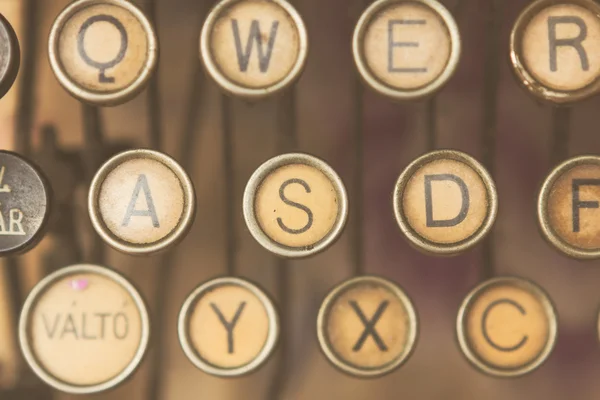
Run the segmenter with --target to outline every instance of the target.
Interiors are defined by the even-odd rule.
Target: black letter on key
[[[281,218],[277,217],[277,222],[281,229],[288,233],[295,234],[299,234],[305,232],[310,229],[313,223],[313,214],[311,210],[307,207],[303,205],[290,200],[285,197],[284,191],[287,186],[294,183],[302,185],[307,193],[311,193],[311,189],[306,181],[299,179],[289,179],[282,184],[279,190],[279,195],[282,201],[286,204],[300,209],[307,213],[308,219],[307,224],[303,227],[299,229],[292,229],[285,226]]]
[[[487,321],[489,314],[493,308],[502,304],[507,304],[515,308],[523,315],[527,314],[524,308],[519,304],[513,300],[504,298],[495,301],[489,304],[485,310],[482,317],[481,326],[482,332],[486,340],[491,346],[500,351],[507,352],[513,351],[517,350],[525,344],[528,339],[528,335],[524,335],[522,339],[516,344],[514,346],[506,347],[501,346],[492,341],[488,334],[487,327]]]
[[[210,304],[212,308],[225,328],[227,332],[228,344],[228,353],[230,354],[234,353],[234,348],[233,331],[246,305],[246,302],[241,302],[231,322],[228,322],[218,307],[214,302]]]
[[[427,68],[408,68],[394,67],[393,56],[393,49],[396,47],[419,47],[419,42],[395,42],[393,36],[394,25],[426,25],[426,20],[403,20],[388,20],[388,72],[413,73],[423,73],[427,72]]]
[[[455,226],[462,222],[467,216],[470,204],[470,200],[468,188],[462,179],[455,175],[451,174],[437,174],[433,175],[425,175],[424,179],[425,183],[426,220],[426,227],[450,227]],[[432,188],[431,181],[452,181],[458,185],[461,192],[462,200],[462,205],[459,214],[454,218],[446,220],[433,220]]]
[[[580,232],[580,220],[579,209],[584,208],[599,208],[599,201],[580,201],[579,196],[579,190],[580,186],[600,186],[600,179],[573,179],[572,184],[572,204],[573,226],[573,232]]]
[[[145,174],[139,174],[135,188],[123,221],[122,226],[128,226],[132,216],[151,216],[153,227],[157,228],[160,226],[147,180]],[[135,206],[140,192],[143,188],[148,209],[146,210],[135,210]]]
[[[86,20],[81,27],[77,38],[78,52],[85,62],[89,65],[100,70],[99,78],[99,82],[104,83],[115,83],[115,77],[108,77],[104,74],[106,70],[115,66],[122,61],[125,56],[128,46],[128,37],[126,29],[118,19],[109,15],[96,15]],[[85,48],[85,37],[88,27],[97,22],[107,22],[115,26],[119,32],[121,37],[121,46],[117,55],[112,61],[103,63],[92,60],[88,55]]]
[[[381,302],[371,320],[368,320],[358,305],[356,301],[349,301],[350,306],[352,307],[365,327],[363,332],[354,346],[352,351],[356,352],[360,351],[368,337],[372,336],[380,351],[388,351],[387,347],[375,329],[376,324],[383,314],[389,304],[388,300]]]
[[[587,36],[587,27],[584,20],[579,17],[573,16],[566,16],[554,17],[552,16],[548,18],[549,46],[549,55],[550,69],[552,72],[556,72],[558,68],[557,63],[557,48],[560,46],[571,46],[576,50],[580,58],[583,71],[589,71],[589,63],[586,51],[585,50],[582,45],[583,40],[585,40]],[[559,24],[576,24],[579,28],[579,35],[573,38],[556,39],[556,26]]]
[[[279,21],[273,21],[271,29],[266,54],[263,48],[262,41],[262,36],[258,20],[253,20],[251,24],[249,35],[246,43],[245,50],[242,50],[242,46],[238,22],[238,19],[232,19],[232,26],[238,58],[239,67],[242,72],[247,72],[249,61],[252,52],[253,40],[257,43],[260,72],[264,73],[268,70],[271,57],[277,32],[279,23]]]

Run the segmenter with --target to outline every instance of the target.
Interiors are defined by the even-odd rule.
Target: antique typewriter
[[[31,399],[398,399],[596,399],[600,390],[599,270],[600,244],[600,146],[597,131],[600,83],[600,5],[592,0],[327,0],[1,0],[0,15],[0,400]]]

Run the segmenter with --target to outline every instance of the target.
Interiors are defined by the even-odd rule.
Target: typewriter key
[[[393,205],[397,222],[411,244],[420,250],[433,254],[450,255],[461,252],[475,245],[489,232],[496,218],[498,203],[494,182],[483,166],[467,154],[451,150],[439,150],[424,155],[411,163],[401,174],[396,184],[393,196]]]
[[[461,305],[457,321],[457,333],[461,349],[471,363],[480,370],[491,375],[501,377],[517,377],[532,371],[541,365],[553,350],[557,336],[557,317],[551,301],[541,288],[531,282],[520,278],[508,277],[499,277],[484,282],[471,291]]]
[[[195,198],[193,185],[183,168],[167,155],[152,150],[138,149],[124,152],[113,157],[102,166],[94,178],[89,190],[88,206],[92,224],[99,235],[110,245],[116,249],[129,254],[152,254],[172,247],[185,237],[192,225],[195,214]]]
[[[596,94],[600,89],[600,6],[593,0],[570,0],[566,1],[546,0],[538,0],[529,5],[519,17],[513,29],[510,40],[511,63],[518,79],[526,89],[539,98],[555,103],[571,103]]]
[[[538,217],[541,229],[546,239],[554,246],[565,254],[575,258],[584,259],[600,258],[600,156],[580,156],[568,160],[556,167],[546,179],[541,189],[538,199]]]
[[[248,98],[261,98],[277,92],[291,85],[301,74],[306,60],[308,49],[307,33],[302,19],[295,9],[285,0],[222,0],[210,13],[202,29],[200,40],[200,55],[209,74],[223,89],[232,94]]]
[[[10,90],[17,76],[20,64],[20,51],[18,39],[16,34],[9,22],[0,13],[0,99]]]
[[[285,257],[295,258],[304,257],[323,251],[337,239],[343,230],[347,218],[348,208],[346,190],[340,178],[332,168],[323,161],[310,155],[298,153],[289,153],[272,158],[260,166],[251,177],[244,192],[243,205],[244,218],[251,234],[263,247],[275,254]]]
[[[142,11],[127,0],[77,0],[63,10],[54,23],[49,38],[49,57],[52,68],[62,86],[74,97],[92,104],[108,106],[121,104],[131,99],[145,87],[156,68],[158,59],[158,43],[152,26]]]
[[[238,278],[224,277],[212,280],[197,287],[187,298],[179,315],[178,331],[180,343],[186,355],[196,367],[209,374],[224,377],[240,376],[254,371],[264,364],[273,352],[279,336],[279,322],[277,313],[272,302],[264,292],[252,283]]]
[[[50,213],[51,189],[43,173],[30,162],[15,153],[0,150],[0,256],[6,256],[26,251],[35,245],[42,237]]]
[[[317,328],[318,339],[322,350],[330,362],[344,372],[360,377],[378,377],[390,372],[402,365],[411,354],[417,338],[418,326],[416,313],[410,300],[401,288],[388,280],[372,276],[364,276],[351,279],[339,285],[328,294],[321,307],[318,315]]]
[[[30,293],[22,310],[19,327],[19,338],[22,351],[28,364],[43,381],[54,388],[67,393],[82,394],[96,393],[110,389],[122,383],[136,370],[146,352],[150,334],[150,321],[144,302],[134,287],[124,277],[109,269],[94,265],[80,264],[61,269],[44,278]]]
[[[354,32],[353,43],[353,51],[355,62],[360,73],[368,85],[381,94],[401,100],[421,98],[437,91],[448,81],[455,71],[460,57],[461,43],[457,25],[449,11],[441,4],[434,0],[378,0],[368,7],[361,17]]]

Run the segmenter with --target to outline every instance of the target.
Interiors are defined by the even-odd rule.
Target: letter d
[[[469,208],[470,201],[468,188],[463,180],[457,176],[452,174],[436,174],[432,175],[425,175],[424,179],[425,191],[426,213],[426,227],[450,227],[458,225],[460,223],[466,218]],[[433,220],[433,213],[432,188],[431,181],[451,181],[457,184],[461,192],[462,202],[461,209],[457,216],[451,219],[441,220]]]

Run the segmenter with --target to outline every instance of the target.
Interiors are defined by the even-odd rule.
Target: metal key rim
[[[392,198],[394,212],[396,220],[401,230],[412,246],[419,250],[436,255],[454,255],[467,250],[479,243],[491,230],[496,219],[498,211],[498,197],[494,181],[488,171],[474,158],[460,151],[445,149],[426,153],[409,164],[402,172],[396,182]],[[439,159],[448,159],[463,163],[477,173],[485,187],[488,201],[486,218],[476,232],[469,237],[459,242],[448,244],[435,243],[426,239],[413,230],[404,213],[403,204],[403,197],[406,186],[412,177],[421,167]]]
[[[274,351],[278,342],[280,330],[278,313],[272,300],[258,285],[247,280],[235,277],[221,277],[203,283],[196,287],[187,297],[179,313],[178,322],[178,335],[180,344],[186,356],[195,367],[211,375],[222,377],[239,377],[253,372],[265,364]],[[204,359],[195,349],[188,334],[189,320],[194,307],[202,296],[211,291],[224,286],[238,286],[252,293],[260,302],[266,311],[269,324],[269,330],[264,345],[256,357],[251,361],[239,367],[225,368],[217,366]]]
[[[113,106],[122,104],[132,99],[147,86],[158,65],[159,51],[158,39],[150,21],[138,7],[126,0],[77,0],[69,5],[62,11],[54,22],[51,29],[48,42],[48,54],[51,67],[60,84],[73,96],[92,105]],[[68,21],[81,10],[97,4],[110,4],[125,9],[135,17],[144,29],[148,41],[146,62],[137,78],[126,87],[112,92],[103,93],[84,88],[71,79],[64,69],[60,59],[58,47],[62,30]]]
[[[194,222],[196,207],[195,193],[193,184],[186,172],[174,159],[163,153],[148,149],[134,149],[117,154],[102,165],[91,182],[88,195],[88,210],[92,224],[95,230],[102,238],[107,243],[112,247],[124,253],[135,255],[150,255],[163,251],[179,243],[186,236]],[[183,211],[178,224],[175,229],[156,242],[144,244],[134,244],[117,237],[105,224],[101,215],[98,199],[104,181],[111,172],[125,162],[135,159],[149,159],[160,163],[173,172],[178,179],[184,195],[184,204]]]
[[[341,371],[352,376],[362,378],[377,378],[383,376],[392,372],[407,362],[414,351],[418,339],[419,331],[419,323],[417,313],[412,301],[403,288],[388,279],[373,275],[356,276],[339,284],[330,290],[321,304],[317,318],[317,337],[321,350],[331,364]],[[406,312],[410,330],[407,336],[406,343],[403,353],[392,361],[380,367],[367,369],[356,366],[344,361],[336,353],[329,341],[325,326],[328,319],[331,307],[336,301],[338,297],[350,289],[365,282],[375,286],[383,287],[394,295],[402,304]]]
[[[600,16],[600,6],[594,0],[571,0],[562,2],[555,0],[537,0],[528,5],[521,13],[517,19],[510,34],[510,62],[512,66],[512,70],[520,84],[531,93],[542,100],[559,105],[566,105],[577,102],[595,95],[600,91],[600,75],[596,80],[584,87],[576,90],[560,90],[547,87],[538,81],[528,69],[522,55],[522,40],[524,32],[531,20],[536,16],[538,12],[544,9],[555,5],[566,4],[578,5],[593,12],[596,16]]]
[[[19,343],[24,356],[28,364],[39,378],[52,387],[65,393],[78,394],[92,394],[107,391],[130,379],[146,355],[150,338],[150,319],[145,302],[140,293],[131,282],[117,272],[109,268],[91,264],[76,264],[58,270],[43,278],[32,290],[24,303],[19,322]],[[140,315],[141,327],[141,336],[137,351],[128,365],[116,376],[102,383],[84,386],[71,384],[56,378],[46,371],[38,361],[29,343],[29,335],[28,331],[30,318],[30,314],[35,307],[37,299],[55,282],[68,276],[77,274],[95,274],[112,280],[122,287],[132,298]]]
[[[246,1],[244,0],[222,0],[210,12],[202,28],[200,36],[200,56],[204,66],[209,75],[227,92],[233,95],[251,99],[260,99],[271,95],[281,91],[293,84],[300,76],[304,68],[308,53],[309,45],[308,34],[302,18],[293,6],[285,0],[269,0],[269,3],[273,3],[282,8],[295,24],[299,39],[298,50],[299,50],[295,64],[286,76],[281,80],[263,88],[250,88],[234,82],[222,73],[212,55],[211,44],[211,37],[214,26],[221,16],[230,7],[237,3]]]
[[[456,71],[461,56],[461,41],[458,26],[452,15],[442,4],[435,0],[378,0],[369,6],[362,14],[355,28],[352,41],[352,51],[356,66],[363,80],[372,88],[379,93],[397,100],[413,100],[431,96],[446,84]],[[396,88],[385,83],[375,76],[367,64],[363,53],[363,39],[371,21],[383,10],[392,5],[402,3],[417,3],[425,6],[441,18],[449,34],[450,46],[450,53],[445,67],[441,74],[432,81],[424,86],[413,89],[406,89]]]
[[[572,258],[587,260],[600,258],[600,248],[593,250],[583,249],[568,243],[555,233],[548,215],[548,201],[553,189],[554,184],[566,172],[581,165],[588,165],[592,164],[600,167],[600,157],[592,155],[581,155],[564,161],[553,169],[545,179],[540,189],[537,201],[537,208],[538,224],[545,240],[562,253]]]
[[[337,240],[344,229],[348,215],[348,200],[345,187],[339,175],[324,161],[314,156],[303,153],[287,153],[272,158],[265,162],[253,173],[246,186],[243,197],[243,213],[246,224],[251,234],[259,244],[269,251],[282,257],[293,258],[301,258],[310,256],[323,251]],[[261,228],[255,213],[255,201],[256,195],[263,181],[272,172],[281,167],[292,164],[302,164],[315,168],[327,177],[336,191],[338,202],[338,214],[335,222],[330,231],[322,238],[311,246],[297,247],[292,247],[281,244],[270,238]]]
[[[549,296],[542,288],[532,281],[524,278],[513,276],[499,276],[480,283],[469,292],[459,307],[456,323],[456,337],[463,354],[470,364],[490,376],[504,378],[513,378],[525,375],[534,371],[544,363],[552,352],[556,344],[558,333],[558,321],[556,309]],[[493,366],[480,359],[470,347],[467,337],[467,331],[465,326],[467,313],[468,313],[472,304],[482,292],[491,287],[501,285],[515,285],[522,288],[532,294],[539,299],[546,313],[548,320],[548,327],[549,331],[546,345],[543,349],[533,361],[518,368],[510,369],[505,369]]]

